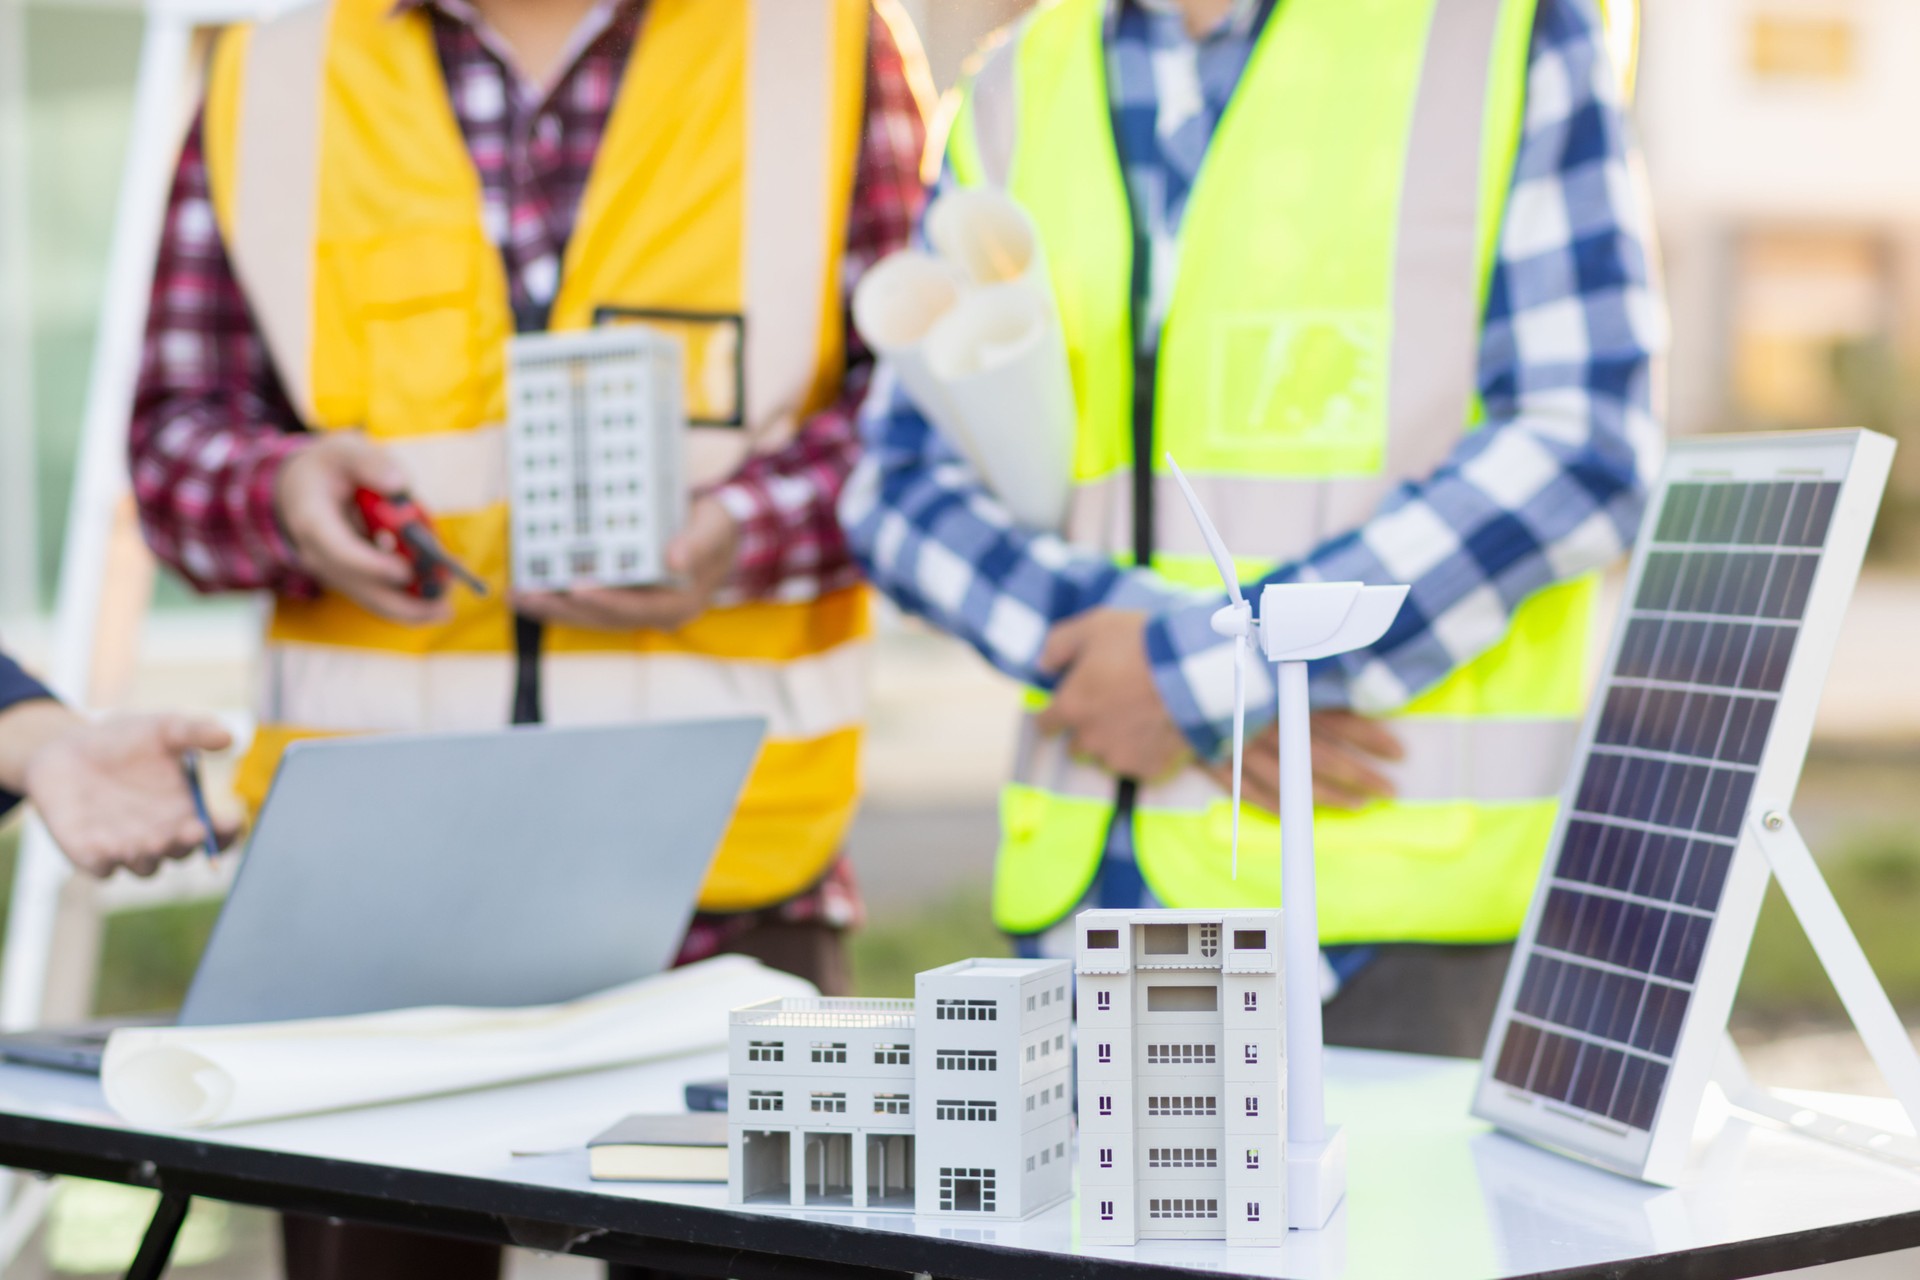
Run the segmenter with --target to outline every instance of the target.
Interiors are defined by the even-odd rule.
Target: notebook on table
[[[588,1142],[590,1176],[597,1180],[726,1182],[728,1174],[728,1120],[723,1112],[632,1114]]]

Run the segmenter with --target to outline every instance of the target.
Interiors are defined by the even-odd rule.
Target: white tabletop
[[[1072,1209],[1061,1206],[1025,1222],[965,1226],[895,1214],[821,1214],[739,1209],[736,1213],[816,1220],[841,1226],[1157,1264],[1186,1270],[1325,1280],[1486,1280],[1681,1253],[1920,1213],[1920,1175],[1730,1115],[1715,1101],[1704,1114],[1688,1174],[1677,1190],[1653,1188],[1556,1156],[1491,1131],[1466,1113],[1478,1065],[1465,1061],[1335,1050],[1329,1052],[1329,1114],[1348,1131],[1350,1183],[1347,1201],[1324,1233],[1296,1233],[1278,1250],[1162,1241],[1128,1249],[1079,1249]],[[593,1183],[587,1178],[584,1140],[628,1112],[679,1109],[682,1082],[725,1074],[723,1053],[447,1097],[192,1134],[196,1142],[350,1161],[611,1197],[724,1209],[725,1188],[717,1185]],[[0,1131],[9,1115],[128,1131],[106,1108],[92,1079],[0,1065]],[[1824,1106],[1890,1125],[1891,1102],[1827,1098]],[[1898,1227],[1912,1244],[1920,1218]],[[1863,1226],[1854,1243],[1876,1234]]]

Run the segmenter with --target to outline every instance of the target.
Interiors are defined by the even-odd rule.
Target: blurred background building
[[[1910,555],[1912,512],[1920,497],[1920,382],[1920,166],[1905,162],[1910,124],[1920,117],[1920,77],[1913,72],[1920,45],[1920,7],[1895,0],[1652,0],[1646,10],[1637,108],[1665,259],[1674,326],[1670,422],[1678,432],[1868,425],[1904,442],[1879,548],[1884,556]]]

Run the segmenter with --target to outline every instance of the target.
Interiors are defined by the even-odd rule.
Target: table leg
[[[125,1280],[158,1280],[166,1270],[178,1234],[189,1208],[191,1195],[163,1190],[160,1199],[138,1251],[126,1274]]]

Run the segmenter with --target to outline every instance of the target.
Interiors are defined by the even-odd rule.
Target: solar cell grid
[[[1652,1126],[1741,828],[1840,489],[1838,481],[1708,482],[1669,485],[1639,577],[1538,923],[1493,1075],[1506,1084],[1637,1130]]]

